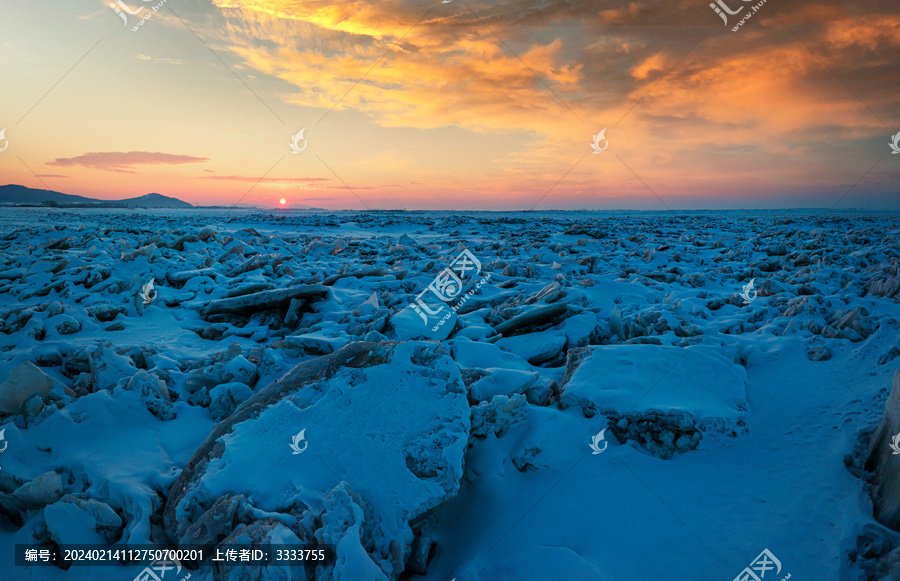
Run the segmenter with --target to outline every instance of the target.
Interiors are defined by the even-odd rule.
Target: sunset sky
[[[337,209],[649,209],[815,207],[900,209],[900,155],[892,155],[889,141],[900,129],[900,2],[881,0],[807,2],[768,0],[736,31],[731,30],[757,1],[721,0],[738,13],[725,25],[706,0],[682,2],[606,0],[532,1],[410,0],[325,2],[318,0],[122,0],[131,12],[156,13],[134,33],[141,16],[115,13],[110,0],[27,2],[0,0],[0,130],[6,128],[7,149],[0,154],[0,181],[106,199],[126,198],[156,192],[196,204],[277,206],[279,202]],[[604,152],[592,152],[592,137],[605,128]],[[290,138],[304,129],[301,154],[292,153]]]

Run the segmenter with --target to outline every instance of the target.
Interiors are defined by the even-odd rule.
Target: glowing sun
[[[287,204],[286,203],[286,200],[283,198],[280,199],[280,204],[283,205]]]

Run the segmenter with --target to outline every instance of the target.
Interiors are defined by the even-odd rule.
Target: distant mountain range
[[[0,205],[27,205],[76,208],[92,207],[106,208],[193,208],[192,204],[183,201],[176,198],[166,196],[156,193],[152,193],[137,197],[119,200],[102,200],[48,190],[34,189],[19,185],[9,184],[0,187]]]

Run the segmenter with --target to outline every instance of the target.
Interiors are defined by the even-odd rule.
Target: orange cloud
[[[131,151],[133,152],[93,152],[70,158],[59,158],[47,163],[47,165],[68,167],[73,166],[79,166],[121,173],[136,173],[133,168],[143,165],[178,165],[210,161],[210,158],[152,152]]]
[[[290,178],[268,177],[261,178],[257,176],[233,176],[199,176],[198,179],[211,180],[231,181],[238,182],[267,183],[310,183],[331,181],[330,178]]]
[[[588,200],[625,193],[649,197],[647,185],[664,196],[716,191],[739,182],[744,192],[816,188],[825,183],[854,183],[858,164],[843,165],[848,150],[859,151],[859,142],[885,132],[882,122],[897,105],[892,76],[900,43],[900,16],[885,13],[847,18],[839,0],[811,1],[771,0],[736,34],[727,29],[705,0],[675,4],[658,1],[611,0],[601,8],[592,0],[526,4],[503,0],[490,6],[424,5],[405,0],[375,4],[354,0],[337,5],[324,0],[213,0],[225,16],[226,25],[205,31],[247,67],[286,81],[294,87],[284,101],[300,107],[361,113],[352,141],[366,141],[369,121],[383,128],[429,130],[460,127],[473,142],[486,134],[512,136],[493,154],[459,165],[443,164],[444,144],[403,156],[377,147],[352,162],[348,181],[415,179],[423,200],[503,200],[546,193]],[[607,126],[611,150],[602,156],[589,156],[589,137]],[[566,173],[585,154],[588,160]]]
[[[670,119],[669,125],[695,129],[699,123],[704,129],[691,135],[686,131],[678,135],[680,142],[709,143],[712,130],[727,138],[726,142],[767,147],[769,151],[787,152],[780,144],[800,143],[815,139],[834,138],[838,128],[843,137],[856,139],[884,129],[881,122],[870,110],[886,112],[896,101],[887,53],[900,49],[900,16],[881,16],[831,22],[804,34],[805,45],[801,43],[776,20],[751,32],[749,50],[725,50],[731,37],[719,38],[704,43],[669,74],[644,75],[643,70],[655,66],[641,65],[634,69],[635,78],[642,81],[631,94],[636,99],[650,90],[635,115],[642,123],[658,125],[660,119]],[[655,54],[647,62],[656,62]]]
[[[571,115],[547,86],[559,91],[577,89],[581,76],[579,64],[567,62],[562,38],[530,43],[502,41],[494,34],[506,34],[489,15],[475,17],[465,12],[453,22],[462,21],[466,25],[444,26],[438,11],[419,22],[426,9],[396,1],[385,7],[357,1],[337,6],[326,2],[219,1],[215,3],[240,20],[240,25],[229,26],[227,44],[252,67],[290,82],[298,88],[289,100],[292,104],[329,109],[339,102],[341,108],[363,111],[385,127],[434,128],[457,124],[476,131],[507,129],[529,123],[558,127],[563,117]]]

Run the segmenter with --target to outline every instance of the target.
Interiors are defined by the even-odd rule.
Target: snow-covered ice
[[[334,547],[336,562],[320,568],[227,568],[191,570],[192,579],[420,579],[424,581],[734,579],[766,548],[781,563],[770,579],[900,579],[900,536],[874,519],[873,488],[882,513],[896,521],[890,431],[900,424],[887,397],[900,360],[900,226],[895,213],[760,212],[615,213],[608,212],[449,213],[429,212],[81,211],[5,208],[0,215],[0,579],[131,581],[142,566],[17,567],[11,558],[15,544],[64,545],[287,543]]]

